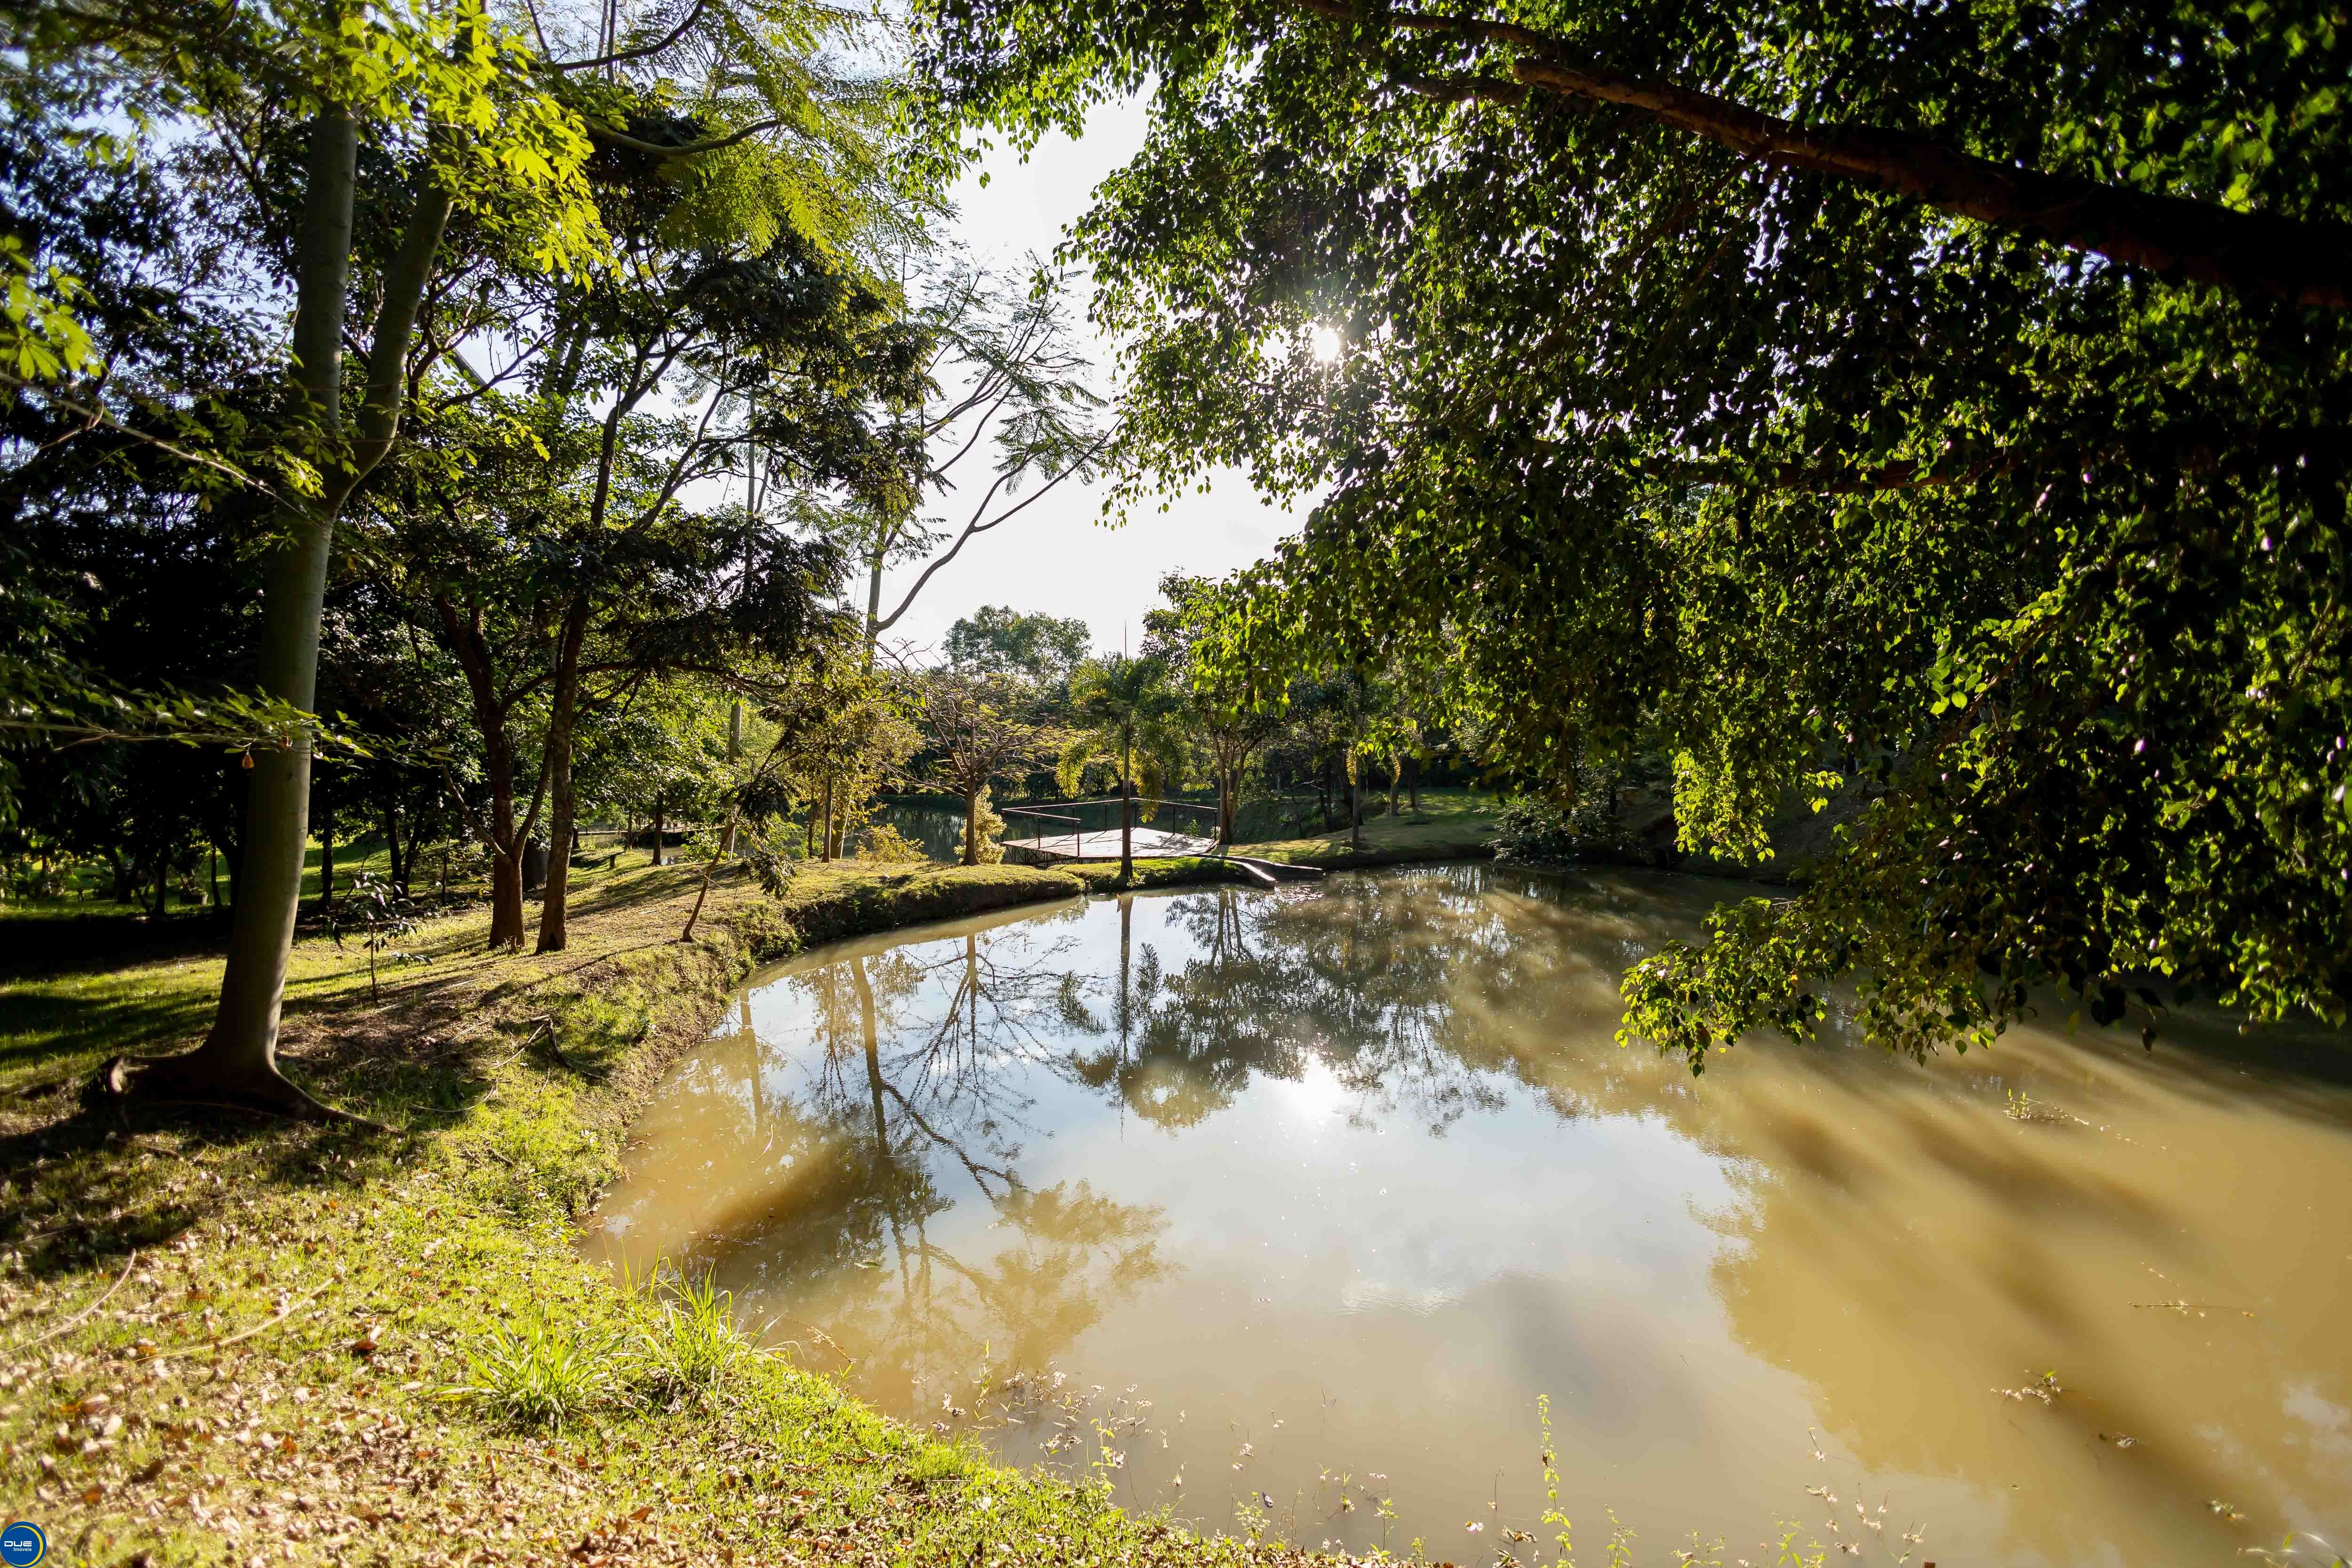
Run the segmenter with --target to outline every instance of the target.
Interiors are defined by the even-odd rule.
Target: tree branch
[[[1514,82],[1474,78],[1401,78],[1406,89],[1446,101],[1526,102],[1527,89],[1630,109],[1761,163],[1880,186],[1916,197],[1935,209],[2174,278],[2332,310],[2352,307],[2352,226],[2242,212],[2210,202],[2158,194],[1978,158],[1909,132],[1868,126],[1811,127],[1747,108],[1719,96],[1575,63],[1565,41],[1514,24],[1408,11],[1360,11],[1346,0],[1293,0],[1305,12],[1410,32],[1444,34],[1519,51],[1508,63]]]
[[[667,159],[696,155],[721,150],[744,141],[764,131],[773,129],[788,122],[784,118],[778,117],[754,122],[725,136],[678,145],[665,145],[643,141],[590,121],[583,121],[592,140],[657,158]]]
[[[931,577],[951,562],[965,542],[978,532],[988,531],[1013,518],[1084,467],[1107,445],[1107,439],[1098,439],[1079,458],[1026,498],[994,519],[982,522],[981,517],[999,489],[1013,476],[1001,474],[948,552],[927,567],[888,617],[877,622],[871,630],[877,635],[890,628],[905,613]]]
[[[562,73],[591,69],[645,58],[660,53],[678,42],[699,18],[709,0],[697,0],[687,16],[668,35],[655,44],[613,53],[589,59],[565,62],[547,61],[547,68]],[[536,28],[537,17],[534,10],[532,17]],[[541,46],[544,51],[545,41],[542,36]]]

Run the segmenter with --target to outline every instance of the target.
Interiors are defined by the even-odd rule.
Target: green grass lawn
[[[1362,826],[1360,847],[1345,826],[1322,835],[1237,846],[1240,854],[1288,862],[1332,867],[1379,864],[1419,858],[1451,858],[1480,855],[1496,832],[1495,815],[1502,803],[1496,795],[1463,789],[1423,790],[1421,812],[1414,813],[1401,799],[1399,815],[1387,816],[1384,797],[1378,802],[1381,814],[1369,816]]]

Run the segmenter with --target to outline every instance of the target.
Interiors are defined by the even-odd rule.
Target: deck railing
[[[1083,828],[1083,818],[1038,808],[1004,806],[997,808],[1000,816],[1008,819],[1017,816],[1073,825],[1067,834],[1041,832],[1036,838],[1011,839],[1007,842],[1052,852],[1061,852],[1061,840],[1066,837],[1069,856],[1075,859],[1085,858],[1084,847],[1088,832]],[[1055,805],[1076,806],[1120,804],[1149,805],[1216,814],[1216,805],[1154,797],[1108,796],[1050,803]],[[1114,828],[1092,830],[1097,837],[1107,832],[1116,837],[1120,830]]]

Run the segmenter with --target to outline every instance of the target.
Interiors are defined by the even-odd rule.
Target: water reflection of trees
[[[1180,969],[1163,974],[1147,946],[1123,1013],[1136,1022],[1120,1035],[1115,1071],[1097,1055],[1083,1063],[1089,1080],[1112,1085],[1129,1109],[1170,1130],[1191,1126],[1236,1100],[1255,1073],[1293,1080],[1318,1063],[1354,1096],[1360,1119],[1405,1111],[1438,1133],[1470,1111],[1501,1109],[1514,1078],[1547,1092],[1563,1115],[1582,1110],[1580,1091],[1563,1089],[1552,1068],[1564,1031],[1604,1043],[1614,1016],[1614,976],[1591,961],[1595,916],[1623,899],[1608,889],[1573,884],[1497,888],[1495,872],[1444,868],[1373,879],[1344,879],[1304,895],[1260,897],[1226,889],[1184,897],[1171,913],[1195,952]],[[1562,1013],[1563,983],[1582,970],[1595,1005],[1589,1015]],[[1638,954],[1660,940],[1663,925],[1647,919],[1622,942]],[[1484,1026],[1498,1018],[1537,1027],[1536,1036]],[[1645,916],[1679,914],[1668,905]]]
[[[813,1041],[765,1058],[748,1027],[688,1079],[749,1139],[755,1159],[705,1179],[727,1193],[691,1230],[758,1314],[779,1310],[838,1335],[865,1390],[899,1410],[939,1412],[942,1392],[964,1404],[973,1372],[1045,1369],[1125,1300],[1167,1276],[1162,1215],[1075,1182],[1032,1184],[1038,1137],[1068,1121],[1072,1089],[1169,1132],[1195,1126],[1244,1096],[1253,1079],[1328,1074],[1364,1119],[1407,1115],[1435,1131],[1530,1092],[1561,1115],[1651,1118],[1720,1160],[1740,1199],[1705,1218],[1726,1237],[1713,1278],[1731,1338],[1807,1383],[1828,1431],[1874,1465],[1969,1480],[1998,1496],[2021,1452],[2065,1464],[2020,1441],[2067,1443],[2119,1470],[2096,1480],[2159,1514],[2238,1483],[2153,1388],[2117,1374],[2047,1411],[1948,1399],[1947,1381],[1919,1378],[1916,1336],[1948,1336],[1955,1352],[2017,1342],[2016,1364],[2090,1370],[2120,1335],[2161,1364],[2183,1366],[2167,1334],[2208,1330],[2141,1310],[2072,1251],[2104,1237],[2132,1240],[2159,1269],[2211,1230],[2097,1152],[2093,1128],[2023,1130],[2003,1119],[2000,1072],[2019,1069],[2026,1047],[1925,1070],[1848,1040],[1744,1049],[1697,1087],[1675,1064],[1614,1047],[1617,973],[1659,942],[1689,929],[1708,890],[1667,881],[1539,879],[1465,868],[1334,879],[1303,893],[1206,889],[1118,902],[824,963],[792,977]],[[2352,1464],[2315,1442],[2302,1458],[2255,1436],[2284,1388],[2306,1387],[2330,1408],[2352,1404],[2340,1376],[2284,1347],[2242,1363],[2242,1388],[2200,1381],[2200,1420],[2265,1449],[2281,1495],[2320,1495]],[[2207,1070],[2184,1052],[2101,1066],[2092,1047],[2067,1044],[2050,1058],[2079,1075],[2069,1105],[2094,1116],[2207,1093]],[[2094,1553],[2110,1513],[2089,1509],[2014,1521],[2015,1539],[2061,1561]],[[2302,1123],[2323,1116],[2229,1069],[2238,1104],[2276,1100]],[[787,1100],[768,1087],[789,1059],[814,1071]],[[991,1227],[941,1216],[968,1190]],[[2268,1284],[2284,1302],[2303,1276],[2283,1262]],[[2352,1251],[2338,1225],[2315,1232],[2322,1250]],[[2099,1436],[2117,1428],[2145,1439],[2126,1457]]]
[[[1035,1101],[1023,1067],[1068,1071],[1067,1037],[1096,1026],[1089,980],[1072,964],[1073,938],[1051,921],[1034,921],[929,944],[853,956],[810,969],[783,982],[804,999],[815,1072],[806,1090],[771,1109],[761,1158],[769,1208],[752,1223],[719,1223],[704,1228],[700,1250],[732,1279],[758,1280],[759,1307],[783,1309],[781,1335],[818,1342],[856,1364],[862,1387],[885,1402],[911,1410],[926,1385],[961,1384],[982,1364],[1044,1368],[1117,1302],[1166,1271],[1156,1243],[1165,1222],[1158,1209],[1113,1202],[1081,1180],[1033,1187],[1020,1171]],[[940,1180],[960,1171],[992,1211],[988,1255],[945,1244],[932,1236],[933,1221],[952,1204]],[[751,1086],[762,1085],[769,1065],[747,1029]]]
[[[1493,872],[1444,870],[1337,880],[1302,894],[1265,896],[1225,888],[1118,904],[1115,953],[1082,947],[1084,912],[1008,922],[940,942],[857,953],[803,970],[781,983],[801,1001],[814,1076],[788,1100],[772,1096],[770,1062],[746,1018],[734,1052],[715,1051],[679,1090],[722,1100],[751,1121],[751,1156],[710,1161],[694,1250],[784,1322],[837,1336],[871,1393],[909,1401],[919,1385],[969,1370],[983,1357],[1034,1371],[1058,1356],[1115,1303],[1166,1274],[1158,1210],[1118,1205],[1079,1181],[1034,1187],[1022,1175],[1042,1085],[1058,1079],[1104,1095],[1153,1126],[1178,1131],[1233,1103],[1257,1075],[1295,1081],[1318,1065],[1346,1090],[1360,1120],[1404,1112],[1438,1132],[1474,1110],[1501,1108],[1516,1079],[1541,1089],[1565,1114],[1580,1114],[1596,1084],[1589,1071],[1557,1082],[1558,1031],[1584,1026],[1604,1041],[1614,977],[1591,960],[1595,912],[1550,889],[1497,888]],[[932,1235],[959,1175],[982,1197],[1007,1244],[983,1257]],[[1596,1010],[1590,1020],[1560,1014],[1564,968],[1589,966]],[[1646,947],[1658,931],[1628,929],[1628,939]],[[1514,1019],[1535,1033],[1494,1029],[1496,1018]]]

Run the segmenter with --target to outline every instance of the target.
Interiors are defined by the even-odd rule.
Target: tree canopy
[[[1706,945],[1672,948],[1629,977],[1630,1027],[1694,1060],[1759,1023],[1805,1033],[1831,980],[1855,982],[1872,1031],[1915,1051],[1997,1032],[2049,981],[2082,994],[2101,1022],[2206,993],[2259,1020],[2352,1005],[2352,539],[2346,531],[2350,158],[2342,104],[2352,33],[2327,6],[1719,7],[1517,1],[1425,6],[934,0],[919,32],[941,112],[1029,141],[1110,97],[1149,90],[1149,136],[1076,229],[1070,255],[1096,269],[1098,317],[1133,342],[1122,420],[1131,501],[1230,462],[1276,495],[1320,498],[1301,534],[1255,572],[1203,652],[1268,688],[1304,656],[1448,671],[1452,714],[1522,778],[1566,782],[1592,752],[1654,736],[1671,757],[1685,842],[1752,856],[1783,797],[1853,791],[1862,809],[1802,893],[1724,910]]]

